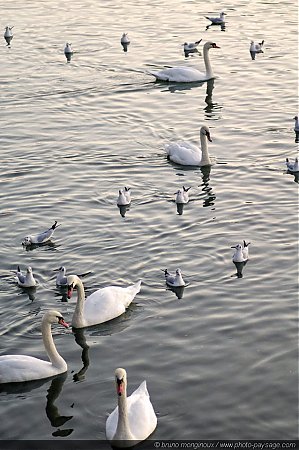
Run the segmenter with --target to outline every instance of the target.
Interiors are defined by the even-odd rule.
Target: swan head
[[[68,286],[67,293],[67,298],[70,299],[71,299],[72,295],[74,289],[80,281],[79,277],[75,275],[69,275],[67,278],[67,288]]]
[[[209,41],[208,41],[204,44],[203,48],[207,50],[211,49],[212,48],[220,48],[216,43]]]
[[[206,136],[209,141],[209,142],[213,142],[212,141],[210,134],[209,128],[205,125],[203,125],[200,130],[200,132],[201,134]]]
[[[42,321],[44,323],[48,323],[52,324],[53,323],[57,323],[67,328],[69,327],[68,323],[66,323],[61,313],[55,310],[48,310],[44,315]]]
[[[116,391],[118,396],[120,396],[125,393],[127,381],[127,377],[126,370],[122,368],[117,368],[115,371],[115,375]]]

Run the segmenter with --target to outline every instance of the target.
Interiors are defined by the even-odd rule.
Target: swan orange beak
[[[117,384],[116,388],[117,392],[117,395],[121,396],[124,390],[124,385],[123,380],[118,380],[117,378]]]
[[[69,299],[71,299],[73,291],[73,287],[72,286],[68,286],[67,297]]]
[[[69,324],[65,322],[63,318],[60,318],[58,322],[58,323],[66,328],[69,328]]]

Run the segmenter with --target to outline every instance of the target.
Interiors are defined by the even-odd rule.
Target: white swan
[[[288,158],[286,158],[286,162],[287,170],[291,172],[298,172],[299,170],[298,157],[296,157],[294,161],[294,163],[291,163]]]
[[[26,287],[31,287],[36,286],[37,283],[33,275],[33,272],[31,267],[29,265],[27,268],[26,275],[24,275],[20,269],[19,265],[16,272],[16,280],[19,286]]]
[[[165,145],[165,149],[167,154],[168,159],[176,163],[181,165],[200,166],[206,166],[211,165],[211,162],[208,150],[207,140],[212,141],[210,134],[209,128],[205,125],[203,125],[200,130],[200,136],[201,148],[193,144],[188,142],[180,141],[176,143],[170,143]]]
[[[176,193],[176,197],[175,202],[178,204],[184,204],[188,203],[189,199],[189,196],[188,191],[189,191],[191,187],[187,188],[184,186],[183,185],[183,189],[179,189]]]
[[[51,238],[54,233],[55,229],[60,225],[57,225],[57,221],[55,221],[55,223],[47,230],[39,234],[35,235],[30,235],[25,237],[22,243],[22,245],[27,246],[29,246],[33,244],[41,244],[47,241]]]
[[[51,324],[58,323],[64,327],[68,327],[68,325],[64,320],[60,312],[53,310],[49,310],[44,315],[42,321],[42,334],[44,346],[50,360],[48,361],[25,355],[6,355],[0,356],[0,383],[22,382],[27,381],[48,378],[67,371],[67,365],[64,359],[59,354],[56,349],[51,332]]]
[[[209,49],[214,48],[220,48],[214,43],[209,41],[204,44],[203,49],[203,55],[206,72],[207,73],[203,73],[194,68],[186,66],[180,66],[166,69],[158,71],[149,71],[150,74],[154,76],[157,80],[175,82],[195,82],[206,81],[214,77],[209,57]]]
[[[125,369],[119,367],[115,372],[115,378],[116,390],[118,397],[118,405],[108,417],[106,423],[106,437],[114,446],[125,447],[130,447],[144,440],[153,433],[157,425],[157,418],[152,405],[146,385],[146,381],[143,381],[137,389],[128,397],[126,392],[127,384],[127,375]]]
[[[74,288],[77,287],[77,302],[72,321],[72,326],[75,328],[81,328],[98,324],[111,320],[123,314],[141,288],[141,280],[134,284],[127,287],[109,286],[97,290],[85,299],[85,293],[83,284],[79,277],[75,275],[70,275],[67,277],[68,285],[68,297],[70,300]]]
[[[225,18],[223,17],[227,14],[225,12],[221,12],[220,15],[220,17],[211,17],[205,16],[206,18],[207,19],[211,21],[213,23],[211,24],[219,25],[223,24],[225,22]]]
[[[293,118],[295,121],[294,131],[297,133],[299,132],[299,121],[298,116],[296,116]]]
[[[123,33],[121,39],[121,44],[127,44],[127,46],[130,42],[129,38],[127,33]]]
[[[172,287],[181,287],[186,285],[182,277],[181,271],[178,267],[178,269],[176,269],[175,275],[170,274],[166,268],[164,271],[166,284]]]
[[[58,269],[53,270],[56,271],[57,271],[56,284],[58,286],[65,286],[67,285],[66,268],[63,266],[62,266]]]
[[[238,263],[247,261],[249,258],[249,251],[248,247],[250,243],[246,243],[244,239],[243,242],[243,246],[240,244],[235,245],[237,246],[233,246],[230,248],[235,248],[236,250],[233,255],[232,260],[233,262],[237,262]]]

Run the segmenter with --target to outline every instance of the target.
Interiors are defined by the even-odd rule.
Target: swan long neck
[[[130,429],[127,406],[127,394],[126,387],[125,385],[121,396],[118,396],[118,421],[116,431],[113,440],[130,440],[134,439],[134,437],[131,432]]]
[[[203,52],[204,64],[205,64],[206,72],[206,77],[209,78],[213,78],[213,72],[210,61],[209,54],[209,48],[205,48],[204,46]]]
[[[206,135],[201,132],[200,133],[200,140],[201,144],[202,156],[201,160],[200,165],[204,166],[205,165],[210,165],[211,163],[208,150],[207,137]]]
[[[83,284],[79,278],[78,278],[76,282],[77,294],[77,301],[73,317],[72,324],[75,327],[82,327],[84,323],[84,317],[83,310],[85,298],[85,292]]]
[[[54,343],[51,330],[51,325],[48,321],[43,321],[42,324],[42,334],[44,346],[50,361],[52,365],[62,370],[64,369],[67,370],[67,366],[65,361],[64,360],[59,354]]]

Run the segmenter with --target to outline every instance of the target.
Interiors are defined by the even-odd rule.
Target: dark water
[[[220,7],[212,3],[179,0],[146,2],[74,1],[70,3],[33,0],[2,4],[2,27],[13,26],[14,37],[9,47],[4,40],[0,48],[1,162],[0,180],[1,212],[0,278],[1,354],[23,353],[45,358],[39,324],[46,309],[56,308],[71,322],[76,297],[69,301],[56,287],[54,269],[65,264],[68,273],[88,273],[83,279],[87,294],[110,284],[125,285],[143,279],[142,289],[125,314],[114,321],[87,329],[78,335],[54,326],[53,333],[57,348],[68,364],[68,375],[53,381],[37,382],[0,394],[1,439],[105,439],[105,418],[115,408],[114,368],[127,368],[130,394],[145,378],[159,422],[153,439],[291,439],[297,437],[298,374],[297,333],[298,305],[298,179],[285,171],[284,159],[297,156],[293,118],[297,113],[297,4],[281,1],[235,1],[223,7],[228,16],[225,31],[216,26],[206,30],[206,15],[218,15]],[[210,51],[216,79],[211,83],[184,85],[154,83],[147,69],[184,64],[204,68],[201,53],[185,58],[181,44],[201,39],[215,41],[222,49]],[[162,146],[169,140],[185,139],[198,144],[200,125],[209,125],[213,142],[208,146],[217,163],[209,170],[181,167],[168,163]],[[60,224],[52,243],[27,252],[20,243],[25,235],[47,229],[56,219]],[[17,287],[12,272],[19,264],[23,270],[30,264],[39,283],[34,293]],[[238,279],[230,247],[243,240],[250,241],[250,259]],[[179,266],[188,285],[179,295],[166,288],[161,269],[175,270]],[[132,203],[124,218],[115,204],[119,188],[131,186]],[[173,194],[183,185],[190,187],[190,201],[179,216]],[[250,40],[265,40],[264,52],[252,60],[249,51]],[[69,64],[62,52],[66,42],[71,42],[74,54]],[[131,42],[125,53],[119,43],[122,32],[128,32]]]

